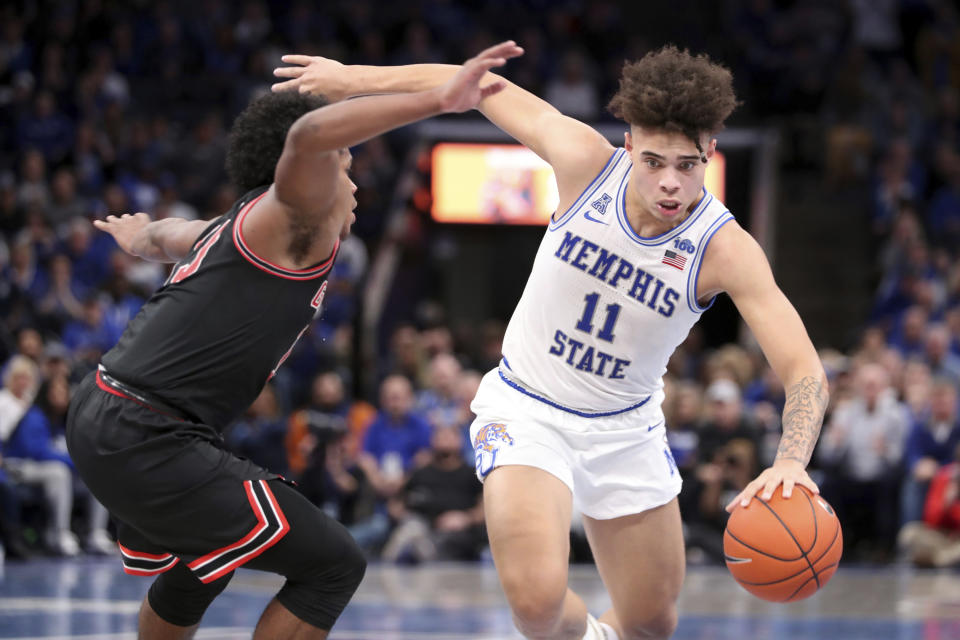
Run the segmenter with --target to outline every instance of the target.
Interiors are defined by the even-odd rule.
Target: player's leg
[[[553,475],[539,468],[520,465],[498,466],[484,480],[484,506],[489,542],[500,581],[511,608],[517,628],[528,638],[581,639],[585,631],[587,609],[582,600],[567,587],[569,548],[569,534],[572,506],[572,495],[566,484]]]
[[[193,638],[200,623],[188,626],[181,626],[170,623],[161,618],[150,606],[146,596],[141,605],[138,618],[138,640],[188,640]]]
[[[178,562],[173,568],[159,575],[150,588],[141,606],[138,621],[138,640],[185,640],[193,637],[203,615],[208,607],[227,585],[232,577],[232,572],[211,583],[204,584],[182,562]]]
[[[320,510],[290,486],[279,480],[270,480],[269,484],[278,506],[289,524],[289,530],[278,542],[245,564],[247,568],[277,573],[286,577],[285,584],[264,611],[253,636],[255,640],[282,638],[301,639],[326,638],[329,631],[359,585],[365,572],[366,562],[361,551],[345,528]]]
[[[253,640],[271,640],[277,638],[282,638],[286,640],[319,640],[327,638],[329,630],[321,629],[302,620],[295,615],[275,598],[270,601],[261,616],[253,636]]]
[[[677,624],[676,603],[685,574],[685,559],[680,515],[677,501],[676,497],[666,504],[637,514],[606,520],[585,517],[585,527],[600,575],[611,596],[613,608],[599,618],[615,627],[622,640],[669,638]]]

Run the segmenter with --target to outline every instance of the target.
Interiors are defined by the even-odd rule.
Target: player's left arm
[[[815,493],[820,491],[806,471],[819,435],[828,399],[828,385],[821,361],[796,310],[776,284],[768,261],[758,243],[734,221],[721,227],[709,246],[700,272],[705,292],[725,291],[730,295],[785,389],[786,400],[782,420],[783,431],[774,463],[747,486],[726,508],[730,512],[738,502],[744,507],[755,494],[760,493],[762,499],[769,499],[778,485],[783,484],[783,496],[789,498],[795,484],[801,484]]]

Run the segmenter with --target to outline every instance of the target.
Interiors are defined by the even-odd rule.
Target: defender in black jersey
[[[209,222],[170,219],[152,222],[147,214],[112,216],[96,223],[128,253],[156,261],[176,262],[167,280],[131,322],[117,345],[104,356],[98,371],[86,378],[71,403],[67,428],[68,447],[78,470],[90,489],[115,517],[125,572],[157,577],[140,611],[140,638],[190,638],[208,605],[241,566],[280,573],[288,579],[259,621],[253,638],[324,638],[361,581],[366,562],[346,530],[304,499],[280,477],[222,449],[220,431],[251,404],[322,306],[327,276],[354,217],[356,186],[349,180],[350,146],[396,127],[440,113],[465,111],[504,87],[500,81],[480,88],[483,73],[522,52],[512,43],[502,43],[473,58],[445,86],[415,94],[372,96],[325,106],[323,100],[293,92],[278,92],[255,101],[235,122],[227,164],[233,178],[247,193],[225,214]]]

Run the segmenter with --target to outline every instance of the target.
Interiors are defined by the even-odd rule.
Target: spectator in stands
[[[290,414],[285,441],[289,469],[296,478],[301,479],[302,490],[315,504],[319,503],[309,494],[312,490],[311,484],[302,480],[309,467],[323,469],[326,445],[347,435],[348,429],[347,419],[350,406],[346,399],[343,381],[337,372],[327,371],[316,375],[311,382],[311,395],[308,405]]]
[[[399,374],[404,376],[416,386],[419,386],[424,374],[425,365],[420,337],[416,329],[411,325],[404,324],[395,328],[390,340],[390,350],[383,364],[383,371],[389,374]]]
[[[743,394],[743,399],[749,407],[764,402],[773,406],[777,413],[781,413],[786,399],[782,385],[769,365],[764,365],[760,375],[747,385]]]
[[[26,559],[32,556],[33,552],[29,549],[23,536],[21,524],[21,506],[16,484],[3,469],[3,457],[0,453],[0,554],[12,559]]]
[[[382,502],[379,514],[386,516],[386,502],[398,493],[413,470],[427,462],[430,456],[431,429],[425,418],[413,411],[414,399],[412,385],[406,377],[394,373],[382,382],[380,390],[380,409],[376,418],[367,429],[358,462]],[[385,540],[390,527],[384,517],[377,528],[369,531],[362,538],[354,532],[358,544],[367,549],[378,546]]]
[[[910,412],[911,418],[914,422],[924,419],[929,407],[930,395],[932,388],[932,378],[929,367],[922,361],[914,359],[907,362],[904,367],[900,392],[900,397]]]
[[[897,508],[896,498],[904,443],[909,423],[908,409],[896,399],[887,370],[877,363],[861,364],[855,373],[856,394],[853,399],[835,409],[822,437],[819,448],[820,462],[825,466],[826,476],[821,486],[823,495],[836,509],[845,526],[845,539],[854,556],[885,559],[892,548]]]
[[[587,62],[581,52],[574,50],[569,50],[563,55],[559,73],[554,79],[547,83],[544,99],[563,113],[579,120],[590,122],[598,117],[599,111],[596,85],[589,78]]]
[[[707,403],[706,420],[699,430],[698,459],[699,465],[712,464],[718,453],[727,442],[736,439],[743,439],[753,443],[754,456],[759,456],[760,448],[760,433],[756,426],[744,415],[740,389],[735,382],[726,378],[720,378],[710,384],[705,393]],[[754,468],[759,466],[759,457],[753,463]]]
[[[476,417],[471,408],[471,404],[477,393],[482,379],[482,374],[478,371],[470,369],[461,372],[456,387],[456,397],[458,408],[455,423],[461,431],[463,446],[463,456],[470,464],[474,464],[475,458],[475,452],[469,434],[469,429]]]
[[[924,348],[924,341],[929,317],[927,311],[919,306],[912,306],[905,311],[898,326],[894,327],[888,339],[889,344],[905,357],[916,355],[922,355]]]
[[[76,177],[71,167],[60,167],[54,173],[51,186],[51,201],[46,210],[48,223],[55,229],[74,218],[86,216],[90,213],[88,204],[77,194]]]
[[[378,497],[369,479],[358,463],[358,449],[351,444],[352,436],[343,432],[327,445],[324,458],[324,466],[320,474],[324,483],[323,508],[348,528],[357,540],[369,540],[371,532],[376,532],[384,527],[385,516],[377,513]],[[313,469],[308,469],[304,483],[314,486],[319,483],[306,477],[313,473]]]
[[[718,564],[723,561],[722,536],[729,514],[724,508],[756,476],[758,454],[755,441],[745,438],[733,438],[715,451],[712,459],[697,466],[695,477],[690,479],[691,488],[686,493],[685,499],[686,512],[685,519],[688,556],[693,563],[704,559]]]
[[[14,481],[21,484],[41,486],[47,508],[47,518],[44,543],[52,552],[68,556],[76,555],[80,549],[77,538],[69,528],[73,501],[72,464],[66,454],[52,450],[49,428],[39,410],[33,406],[33,398],[39,385],[39,373],[37,365],[23,355],[13,357],[7,366],[3,379],[4,388],[0,393],[0,415],[3,423],[0,432],[0,442],[6,470]]]
[[[906,440],[904,455],[904,477],[901,508],[901,523],[921,520],[923,516],[923,507],[930,481],[941,467],[953,461],[953,455],[960,444],[960,419],[958,415],[958,396],[956,384],[952,381],[940,378],[933,383],[930,398],[928,414],[914,421]]]
[[[457,395],[457,383],[463,369],[456,357],[449,353],[437,353],[430,362],[427,383],[426,387],[417,393],[415,408],[416,412],[425,417],[433,427],[457,425],[459,416],[460,404]]]
[[[51,259],[49,267],[49,276],[50,283],[45,295],[37,301],[37,312],[43,317],[47,328],[58,334],[68,322],[79,320],[83,317],[82,305],[79,300],[83,299],[86,295],[86,289],[73,277],[72,264],[69,257],[63,254],[58,254]]]
[[[699,438],[699,428],[703,410],[703,395],[701,387],[697,383],[689,381],[672,382],[672,387],[668,393],[665,408],[668,445],[683,479],[688,478],[697,465]]]
[[[923,521],[908,522],[899,532],[898,543],[915,565],[929,567],[945,567],[960,563],[960,447],[955,452],[952,462],[941,467],[932,478],[924,507]]]
[[[387,497],[394,495],[401,487],[406,475],[429,459],[431,429],[425,418],[414,410],[412,385],[408,379],[400,375],[393,375],[382,381],[380,394],[381,408],[376,418],[367,429],[362,450],[361,463],[381,495]]]
[[[10,259],[9,270],[7,274],[14,286],[25,298],[31,302],[39,298],[48,287],[48,279],[46,271],[37,261],[34,247],[28,236],[20,234],[14,240],[10,248]]]
[[[385,514],[376,513],[377,496],[369,479],[358,463],[359,447],[367,427],[375,412],[366,402],[352,402],[347,398],[342,378],[335,372],[329,371],[317,375],[312,382],[312,392],[310,404],[290,416],[286,440],[291,469],[297,477],[300,491],[312,502],[321,507],[351,529],[366,548],[372,546],[371,538],[377,539],[388,526]]]
[[[33,432],[33,441],[31,445],[35,456],[68,461],[65,436],[66,415],[69,407],[70,395],[70,386],[67,376],[61,372],[55,372],[41,386],[34,406],[26,414],[18,431]],[[73,477],[74,501],[76,505],[78,498],[82,501],[85,518],[85,527],[82,531],[83,535],[83,547],[89,552],[99,554],[111,554],[116,552],[117,547],[106,531],[109,518],[108,512],[93,496],[75,473]]]
[[[112,335],[106,321],[103,302],[98,294],[89,294],[82,304],[82,314],[80,319],[67,323],[63,330],[62,341],[76,359],[85,363],[87,367],[95,366],[101,356],[113,346]]]
[[[50,200],[50,190],[47,184],[47,163],[42,153],[36,148],[24,147],[25,151],[22,158],[20,181],[17,191],[17,205],[25,209],[33,205],[42,209],[46,207]]]
[[[273,386],[268,383],[263,389],[245,413],[244,417],[224,431],[224,440],[228,448],[238,455],[250,459],[256,464],[280,475],[285,475],[289,472],[284,441],[287,431],[287,425],[278,408]]]
[[[945,169],[947,182],[934,193],[927,212],[927,220],[931,233],[931,237],[943,246],[948,247],[957,247],[960,242],[960,154],[955,151],[944,156],[947,158]]]
[[[925,354],[931,373],[935,377],[941,377],[950,381],[955,385],[960,385],[960,356],[950,351],[951,336],[949,328],[943,324],[933,324],[927,328],[925,347]]]
[[[431,440],[431,461],[413,472],[401,490],[390,502],[390,512],[397,524],[383,549],[382,558],[387,561],[468,560],[476,559],[484,542],[483,525],[482,486],[476,480],[473,466],[468,465],[461,454],[463,445],[462,431],[454,426],[442,425],[434,428]]]

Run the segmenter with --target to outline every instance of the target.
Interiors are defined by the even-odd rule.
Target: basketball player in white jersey
[[[669,638],[677,625],[676,601],[684,574],[684,551],[677,499],[681,481],[665,439],[662,381],[669,356],[719,292],[730,295],[786,389],[782,439],[774,462],[727,507],[745,506],[756,493],[767,500],[779,484],[787,497],[796,483],[818,491],[805,469],[817,440],[828,395],[823,367],[796,311],[777,286],[761,248],[704,185],[705,170],[716,149],[715,133],[736,105],[730,72],[706,58],[668,47],[627,65],[609,109],[630,124],[623,148],[614,148],[601,134],[512,83],[477,107],[488,119],[549,162],[556,176],[561,202],[546,231],[526,287],[508,327],[500,366],[486,375],[472,407],[478,417],[472,429],[492,554],[518,629],[529,638]],[[322,57],[286,56],[275,88],[322,92],[333,100],[362,94],[418,91],[439,85],[456,72],[456,66],[348,67]],[[573,502],[583,512],[590,545],[614,606],[597,620],[588,615],[584,602],[567,587],[568,533]]]

